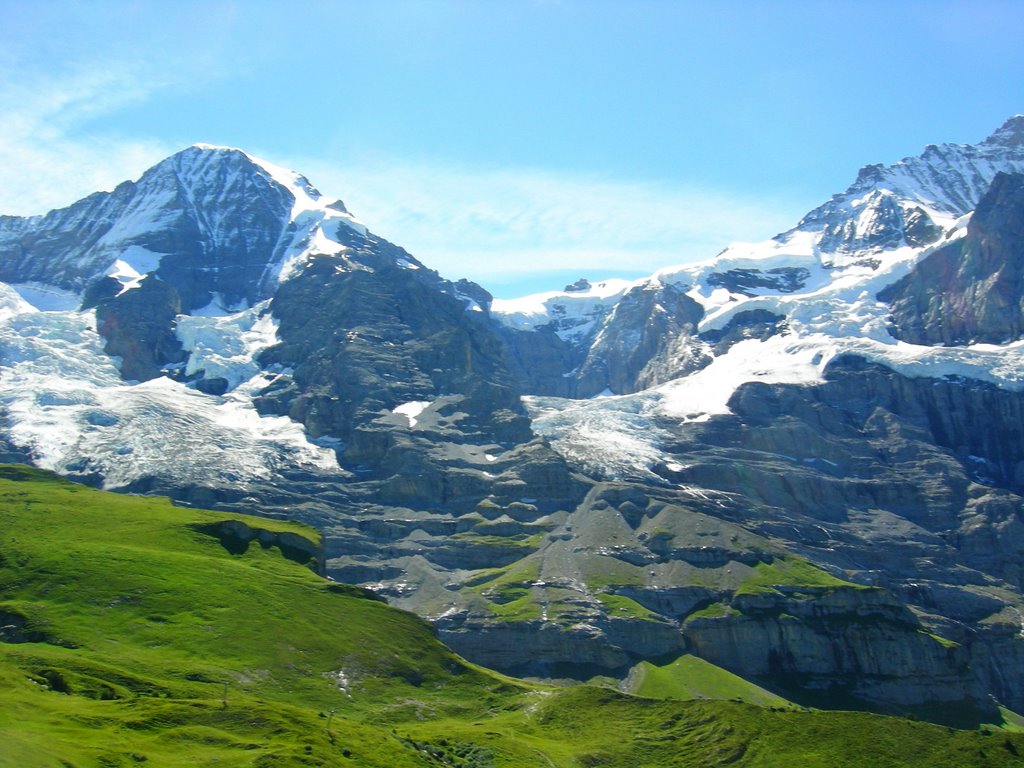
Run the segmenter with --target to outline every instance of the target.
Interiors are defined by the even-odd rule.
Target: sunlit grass
[[[251,528],[317,539],[315,530],[289,523],[176,507],[163,500],[103,493],[21,467],[0,467],[0,766],[24,768],[39,766],[453,766],[464,768],[515,766],[703,766],[729,763],[756,766],[967,766],[1020,764],[1024,734],[970,732],[857,713],[787,712],[729,702],[670,701],[684,691],[750,692],[750,686],[697,662],[650,668],[639,692],[662,699],[636,697],[586,686],[559,690],[515,681],[468,664],[438,642],[426,622],[372,599],[360,590],[330,583],[274,545],[224,546],[208,525],[238,519]],[[515,592],[537,577],[534,565],[525,564],[484,576],[477,589]]]

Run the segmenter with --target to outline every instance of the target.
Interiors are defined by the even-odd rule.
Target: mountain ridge
[[[167,494],[186,502],[306,520],[324,532],[328,573],[361,584],[433,621],[443,639],[463,654],[521,674],[621,677],[645,660],[695,650],[743,676],[844,693],[887,710],[982,701],[991,694],[1012,707],[1024,707],[1019,613],[1024,606],[1016,532],[1022,523],[1020,420],[1024,374],[1019,333],[997,343],[907,343],[892,334],[909,316],[932,323],[916,301],[933,289],[918,277],[934,257],[974,249],[979,224],[1015,243],[1024,123],[1018,116],[979,145],[943,145],[891,166],[871,166],[848,188],[774,240],[732,246],[707,263],[670,267],[634,284],[608,281],[518,302],[494,301],[480,285],[446,280],[312,192],[303,177],[260,167],[235,150],[191,148],[145,178],[150,194],[132,203],[132,186],[63,210],[69,224],[27,236],[29,224],[6,220],[0,238],[0,277],[36,283],[52,258],[52,288],[75,287],[90,310],[34,311],[13,288],[3,287],[1,415],[9,448],[63,474],[121,490]],[[982,297],[976,289],[1012,252],[1004,248],[960,275],[959,296]],[[202,225],[184,190],[202,191],[213,208]],[[90,223],[89,216],[119,201],[127,213]],[[173,171],[182,162],[196,173],[186,185]],[[86,255],[69,249],[83,226]],[[176,461],[170,446],[188,446],[188,462]]]

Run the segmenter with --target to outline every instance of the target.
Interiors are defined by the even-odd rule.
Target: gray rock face
[[[746,339],[764,340],[787,332],[788,324],[785,317],[763,309],[746,311],[737,313],[726,326],[719,330],[709,330],[700,334],[700,338],[712,345],[713,352],[717,356],[725,354],[733,344]]]
[[[719,273],[712,274],[708,279],[709,285],[725,288],[734,293],[748,294],[753,289],[766,289],[775,290],[785,293],[791,293],[803,287],[809,275],[808,270],[794,267],[780,267],[766,270],[734,269]]]
[[[696,327],[703,316],[703,309],[677,286],[652,281],[629,290],[607,314],[599,317],[588,334],[567,341],[558,332],[572,329],[558,320],[530,331],[504,328],[500,331],[512,369],[517,375],[525,392],[542,395],[585,398],[608,391],[618,394],[634,392],[698,370],[710,361],[696,338]],[[581,283],[577,290],[587,289]]]
[[[900,339],[917,344],[938,345],[957,345],[975,343],[1003,343],[1021,338],[1024,331],[1024,175],[999,173],[980,202],[968,226],[967,236],[936,251],[919,263],[909,275],[879,293],[878,298],[892,306],[892,333]]]
[[[413,258],[390,244],[369,236],[343,257],[313,257],[299,275],[283,284],[271,304],[281,343],[264,353],[262,361],[265,366],[287,367],[295,371],[266,389],[257,403],[269,412],[285,413],[304,424],[313,437],[328,435],[352,444],[347,454],[356,459],[374,458],[381,451],[355,432],[371,430],[372,421],[406,403],[448,399],[441,415],[454,418],[451,433],[512,444],[532,440],[529,422],[522,408],[518,386],[504,364],[500,344],[481,313],[468,311],[451,286],[426,269],[406,269],[395,262]]]
[[[1018,621],[1022,590],[1018,533],[1024,521],[1021,475],[1024,394],[957,379],[913,379],[855,358],[842,358],[829,367],[824,384],[813,386],[749,384],[740,388],[729,403],[734,414],[699,425],[673,426],[678,442],[670,449],[680,469],[670,475],[675,482],[703,490],[687,503],[697,510],[733,521],[859,583],[885,587],[915,610],[927,629],[964,645],[954,653],[932,645],[913,652],[922,663],[945,663],[944,671],[917,675],[916,687],[935,684],[932,696],[965,674],[961,666],[969,662],[975,682],[960,691],[993,690],[1002,701],[1024,705],[1024,680],[993,660]],[[744,630],[728,628],[728,618],[693,626],[701,632],[713,628],[700,648],[740,647]],[[807,675],[814,670],[799,667],[801,640],[773,620],[772,643],[789,642],[793,660],[787,671]],[[842,638],[819,628],[797,629],[833,638],[845,659],[869,676],[875,675]],[[890,630],[872,621],[870,632],[850,642],[898,644]],[[737,669],[765,671],[769,658],[763,643]],[[894,694],[864,689],[869,699]],[[742,622],[757,623],[744,608]],[[888,633],[868,641],[869,633]]]
[[[800,686],[809,690],[831,691],[837,689],[886,706],[912,706],[927,702],[946,703],[967,700],[982,701],[985,689],[972,675],[966,648],[940,640],[924,631],[908,609],[890,596],[868,589],[841,588],[828,590],[806,590],[798,600],[775,592],[739,596],[731,602],[736,614],[718,618],[696,618],[685,622],[683,630],[693,650],[700,656],[749,678],[800,681]]]
[[[682,653],[686,644],[675,623],[654,617],[644,620],[623,619],[596,610],[589,618],[575,623],[529,620],[501,623],[482,617],[450,616],[436,622],[441,640],[458,652],[468,654],[485,666],[522,676],[582,678],[589,674],[625,674],[638,660]]]
[[[603,325],[599,336],[590,347],[588,354],[576,375],[576,395],[583,397],[592,396],[607,389],[615,393],[633,392],[667,381],[698,369],[708,362],[697,345],[693,344],[697,324],[703,316],[703,308],[674,285],[651,284],[632,289],[625,294]]]
[[[105,350],[108,354],[122,358],[121,373],[124,380],[147,381],[163,374],[164,366],[184,361],[185,353],[174,333],[176,318],[181,308],[178,293],[171,285],[151,275],[140,282],[139,287],[102,302],[97,309],[97,330],[106,340]]]
[[[553,326],[547,325],[533,330],[523,330],[501,327],[496,329],[505,347],[505,355],[511,371],[515,374],[525,392],[542,394],[559,397],[574,397],[577,390],[575,375],[586,358],[587,348],[584,344],[569,342],[560,337]]]

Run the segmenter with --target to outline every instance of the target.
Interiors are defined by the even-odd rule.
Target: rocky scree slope
[[[1024,170],[1018,117],[977,147],[947,145],[889,167],[876,167],[794,229],[765,244],[736,244],[706,264],[667,269],[638,284],[580,282],[565,293],[496,303],[478,285],[448,282],[353,219],[340,204],[324,205],[305,180],[233,150],[192,148],[146,173],[136,189],[161,168],[207,168],[173,175],[184,185],[120,245],[104,252],[85,237],[82,252],[55,249],[51,282],[8,255],[3,262],[13,286],[0,295],[4,373],[0,392],[8,449],[48,467],[118,489],[164,493],[184,501],[303,519],[324,530],[329,574],[365,585],[432,620],[445,640],[469,657],[516,673],[551,675],[625,674],[637,660],[693,651],[743,675],[890,708],[998,700],[1024,709],[1020,663],[1019,438],[1018,343],[942,347],[896,343],[902,303],[884,291],[922,270],[927,258],[976,237],[969,211],[1001,210],[1012,179],[978,202],[997,172]],[[181,232],[200,179],[213,178],[244,189],[265,184],[284,202],[268,220],[260,270],[219,269],[236,256],[210,247],[202,274],[225,276],[208,294],[175,277],[194,245],[158,252],[156,242],[191,242]],[[10,243],[61,242],[72,208],[32,220],[4,220]],[[205,187],[219,209],[233,199]],[[63,301],[75,309],[36,311]],[[129,228],[112,212],[115,234]],[[223,241],[244,241],[243,226]]]

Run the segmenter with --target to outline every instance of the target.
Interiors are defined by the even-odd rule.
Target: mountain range
[[[42,216],[0,218],[0,460],[30,463],[105,489],[170,496],[178,503],[302,520],[323,532],[327,574],[360,585],[430,621],[443,641],[472,661],[522,676],[627,681],[643,663],[690,653],[770,688],[825,704],[920,712],[959,706],[1024,708],[1024,284],[1024,118],[1018,115],[978,145],[930,145],[920,156],[862,169],[854,183],[770,241],[730,246],[707,262],[666,268],[639,282],[579,280],[562,291],[498,301],[478,284],[447,280],[358,221],[340,201],[326,201],[304,177],[234,149],[195,145],[150,168],[141,178]]]

